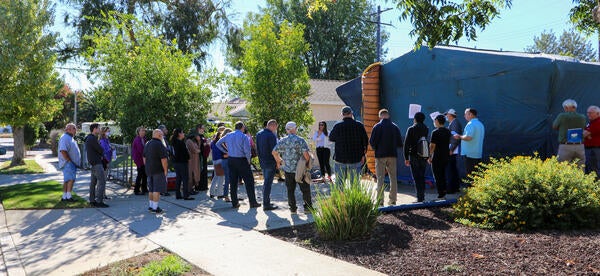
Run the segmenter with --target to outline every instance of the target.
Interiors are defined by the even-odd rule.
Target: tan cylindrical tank
[[[368,136],[370,137],[374,125],[379,122],[378,112],[380,108],[380,80],[379,75],[382,63],[378,62],[367,67],[364,71],[361,78],[362,94],[362,101],[363,103],[361,112],[365,128]],[[375,174],[375,158],[373,149],[369,145],[367,153],[367,166],[371,173]]]

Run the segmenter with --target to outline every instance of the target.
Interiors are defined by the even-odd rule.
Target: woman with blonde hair
[[[223,190],[225,182],[225,175],[222,164],[223,152],[220,151],[216,145],[216,143],[220,138],[226,127],[219,127],[212,139],[211,145],[211,150],[214,170],[210,188],[210,198],[214,198],[216,194],[218,199],[224,198],[223,194]]]

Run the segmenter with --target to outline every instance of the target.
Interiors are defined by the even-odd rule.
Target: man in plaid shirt
[[[336,185],[342,187],[344,179],[348,177],[353,181],[355,177],[360,177],[363,166],[366,160],[365,156],[368,144],[368,137],[363,124],[354,119],[352,109],[348,106],[344,106],[342,110],[343,121],[336,124],[330,133],[329,140],[335,143],[334,157],[333,158],[335,162],[334,167],[336,178]]]

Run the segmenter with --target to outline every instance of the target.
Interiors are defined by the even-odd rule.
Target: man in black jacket
[[[334,169],[336,174],[336,186],[342,187],[344,179],[349,176],[353,182],[355,177],[360,177],[365,160],[365,156],[368,145],[368,137],[363,124],[354,119],[352,109],[348,106],[344,106],[342,110],[343,121],[336,124],[330,133],[329,140],[335,143],[334,159],[335,163]]]
[[[423,157],[418,154],[418,143],[422,136],[427,139],[429,131],[427,126],[424,124],[425,114],[421,112],[417,112],[414,116],[414,124],[407,129],[404,145],[404,151],[405,165],[410,167],[412,176],[415,183],[417,198],[417,202],[423,202],[425,197],[425,174],[427,163],[427,157]]]
[[[397,125],[390,120],[390,116],[387,109],[380,109],[379,114],[380,122],[376,124],[373,128],[369,142],[375,153],[375,162],[377,182],[377,187],[378,195],[377,199],[379,205],[383,205],[383,196],[385,172],[387,169],[390,179],[390,184],[389,205],[395,205],[397,197],[397,149],[402,147],[402,139],[400,131]]]
[[[91,178],[89,192],[89,197],[90,205],[94,207],[103,208],[110,207],[103,202],[105,194],[105,190],[106,180],[103,165],[103,149],[99,143],[98,138],[99,130],[99,126],[96,122],[90,125],[90,132],[85,139],[85,145],[88,163],[91,165]]]

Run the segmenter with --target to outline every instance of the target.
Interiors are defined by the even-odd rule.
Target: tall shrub
[[[584,174],[583,170],[574,164],[565,162],[558,162],[556,158],[541,160],[536,156],[530,157],[518,156],[511,158],[495,159],[489,164],[483,165],[482,169],[475,175],[473,185],[454,207],[456,220],[461,223],[483,228],[514,230],[518,231],[538,229],[561,229],[594,228],[600,226],[600,185],[595,181],[593,176]]]

